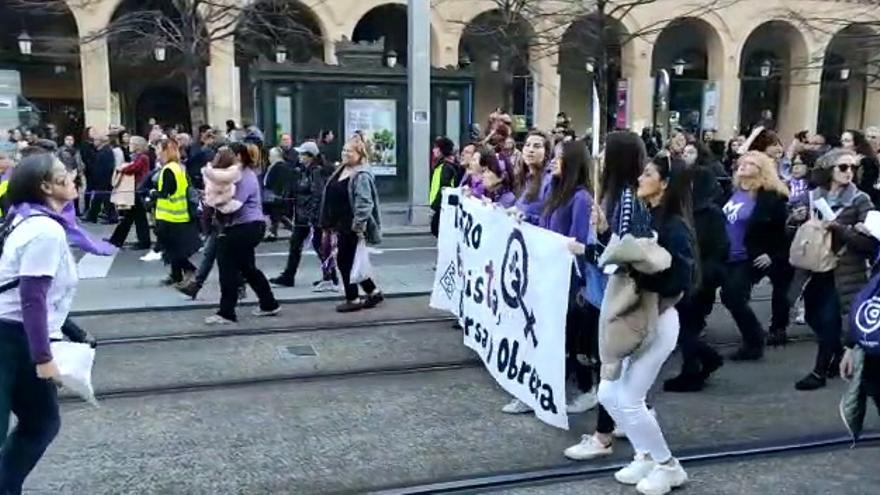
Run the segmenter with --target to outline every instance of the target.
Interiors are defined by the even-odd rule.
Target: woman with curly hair
[[[743,338],[742,346],[729,358],[733,360],[757,360],[763,356],[765,341],[764,329],[749,305],[753,284],[768,276],[773,284],[771,343],[784,341],[784,333],[788,318],[789,308],[787,293],[791,278],[791,268],[788,261],[789,247],[786,235],[772,235],[785,232],[789,191],[778,175],[775,161],[764,152],[750,151],[739,158],[733,181],[733,194],[723,210],[727,218],[726,228],[730,243],[730,250],[727,262],[727,275],[722,286],[721,297],[722,302],[732,315]]]

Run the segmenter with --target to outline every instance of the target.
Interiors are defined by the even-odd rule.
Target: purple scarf
[[[39,214],[48,216],[61,224],[65,231],[69,244],[88,253],[100,256],[109,256],[115,254],[119,248],[107,242],[93,240],[77,223],[73,202],[68,202],[60,214],[45,205],[30,203],[22,203],[11,208],[10,215],[19,215],[25,218]]]

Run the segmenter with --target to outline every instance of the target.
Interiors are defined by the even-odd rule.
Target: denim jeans
[[[803,292],[805,312],[805,320],[817,337],[818,349],[815,363],[814,372],[821,376],[824,376],[834,358],[842,356],[843,352],[843,347],[841,342],[842,330],[841,309],[840,300],[836,290],[834,272],[830,271],[826,273],[813,273]]]
[[[54,383],[37,377],[35,367],[31,360],[27,340],[21,323],[0,321],[0,429],[4,440],[0,455],[0,494],[20,494],[25,479],[33,469],[59,431],[61,423],[57,398],[57,390]],[[10,413],[14,413],[18,421],[11,433],[7,437]]]

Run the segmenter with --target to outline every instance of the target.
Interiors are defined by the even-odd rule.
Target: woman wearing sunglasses
[[[853,298],[867,282],[867,263],[876,251],[878,242],[867,232],[862,223],[873,206],[870,197],[858,188],[854,180],[855,170],[858,158],[855,153],[845,150],[834,150],[820,158],[813,172],[813,180],[817,187],[812,193],[813,202],[824,198],[836,216],[833,220],[827,222],[827,227],[832,233],[832,250],[839,255],[835,270],[823,273],[811,273],[803,292],[806,322],[817,336],[818,348],[813,371],[796,383],[797,390],[814,390],[825,386],[827,378],[836,377],[843,352],[841,341],[842,325]],[[805,221],[808,215],[809,197],[805,197],[800,208],[793,212],[793,221]]]

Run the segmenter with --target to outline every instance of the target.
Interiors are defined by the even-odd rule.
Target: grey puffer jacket
[[[367,165],[361,165],[354,169],[350,177],[348,188],[350,203],[353,215],[352,232],[363,233],[367,243],[373,245],[380,244],[382,240],[381,223],[378,194],[375,183],[375,178]],[[323,225],[326,217],[326,185],[322,196],[320,217]],[[327,185],[334,181],[341,174],[345,167],[338,167],[327,181]]]

